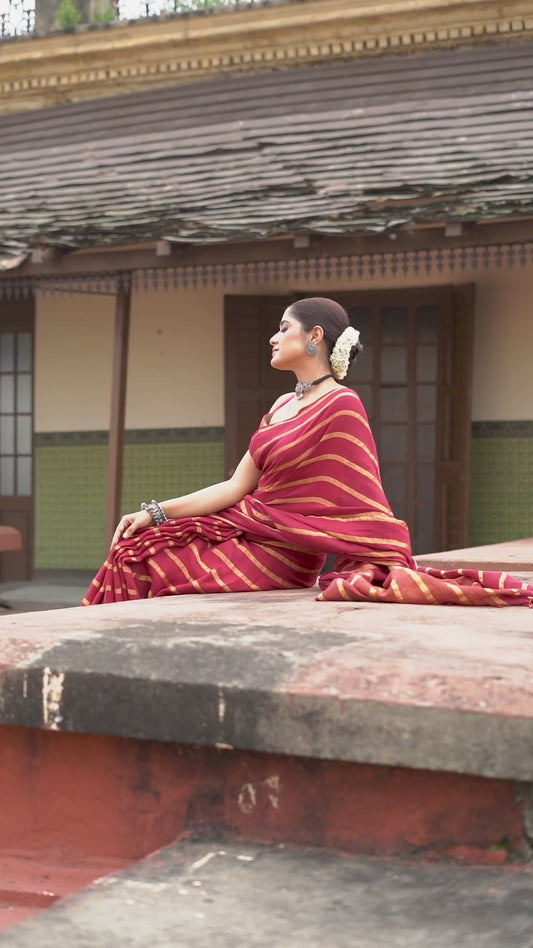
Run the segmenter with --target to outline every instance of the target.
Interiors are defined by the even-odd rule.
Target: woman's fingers
[[[128,538],[134,534],[141,526],[146,525],[144,522],[145,518],[145,512],[143,511],[123,518],[127,521],[123,534],[123,538]]]
[[[113,536],[112,547],[121,539],[127,539],[139,530],[144,529],[152,523],[152,518],[149,512],[142,510],[131,514],[123,516],[120,521]]]
[[[135,518],[135,514],[130,514],[122,517],[117,527],[113,536],[112,543],[112,547],[121,539],[130,535],[132,535],[126,532],[133,522]]]

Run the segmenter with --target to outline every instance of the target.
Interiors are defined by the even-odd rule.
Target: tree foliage
[[[74,2],[74,0],[62,0],[57,10],[56,17],[57,25],[66,32],[73,31],[82,19],[82,14]]]

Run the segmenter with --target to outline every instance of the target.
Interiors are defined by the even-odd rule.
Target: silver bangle
[[[154,525],[158,526],[168,522],[168,518],[158,502],[153,499],[149,504],[145,503],[141,503],[141,510],[146,510],[150,513]]]

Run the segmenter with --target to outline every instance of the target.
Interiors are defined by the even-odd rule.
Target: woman
[[[407,525],[394,517],[383,491],[374,442],[362,403],[354,391],[339,384],[360,349],[359,333],[349,325],[348,315],[338,303],[324,298],[308,298],[293,303],[284,313],[277,333],[270,339],[272,367],[296,374],[297,388],[276,401],[252,437],[249,448],[230,479],[182,497],[142,505],[140,510],[122,517],[113,538],[110,554],[89,588],[83,605],[197,592],[208,593],[306,587],[314,586],[328,554],[336,554],[334,570],[320,577],[321,599],[356,599],[390,601],[532,605],[533,588],[507,576],[485,587],[477,570],[473,578],[465,570],[443,575],[440,570],[418,569],[411,555]]]

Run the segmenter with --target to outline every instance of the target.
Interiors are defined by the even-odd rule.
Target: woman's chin
[[[273,368],[280,370],[287,370],[291,368],[291,366],[287,364],[287,360],[282,357],[276,352],[271,358],[270,363]]]

